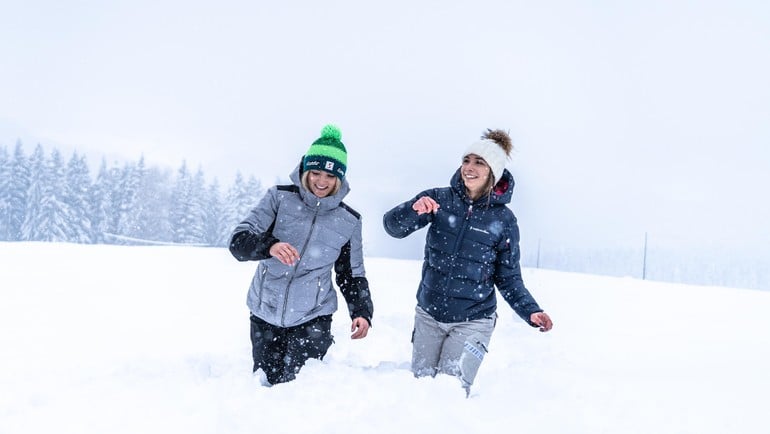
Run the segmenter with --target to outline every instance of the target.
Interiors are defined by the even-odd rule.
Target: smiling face
[[[491,182],[491,169],[483,158],[475,154],[469,154],[463,158],[461,169],[461,175],[468,194],[473,199],[477,199],[488,189]]]
[[[311,170],[307,172],[306,187],[315,195],[320,198],[328,196],[335,193],[338,189],[339,178],[332,174],[324,171],[316,170]]]

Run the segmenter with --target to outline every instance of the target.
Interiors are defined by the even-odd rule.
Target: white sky
[[[364,239],[376,249],[398,248],[378,228],[382,212],[425,188],[446,185],[465,147],[487,127],[509,129],[518,149],[510,166],[518,182],[513,207],[521,222],[524,240],[586,240],[640,243],[646,230],[659,239],[760,246],[770,240],[770,207],[766,201],[770,162],[770,4],[763,1],[550,1],[415,2],[398,0],[375,5],[356,1],[301,2],[81,1],[33,1],[3,1],[0,16],[0,143],[11,146],[21,132],[44,142],[135,160],[142,152],[149,163],[179,165],[183,159],[228,183],[237,170],[260,177],[266,185],[290,171],[327,121],[340,125],[349,153],[349,179],[354,190],[347,201],[362,212],[369,225]]]

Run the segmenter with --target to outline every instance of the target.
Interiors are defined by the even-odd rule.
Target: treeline
[[[103,158],[96,177],[92,177],[85,157],[75,152],[66,163],[56,148],[47,154],[39,143],[31,155],[25,155],[21,142],[17,142],[12,154],[5,146],[0,146],[0,241],[38,241],[109,244],[154,244],[173,243],[212,246],[225,246],[232,229],[258,201],[264,192],[259,181],[252,176],[246,181],[239,172],[232,185],[223,192],[216,180],[208,184],[201,169],[191,172],[184,161],[176,171],[147,166],[142,156],[138,161],[109,166]]]

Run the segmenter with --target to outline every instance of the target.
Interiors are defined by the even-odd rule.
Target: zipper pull
[[[469,218],[472,212],[472,209],[473,205],[471,205],[473,204],[469,205],[468,210],[466,216],[466,221]]]

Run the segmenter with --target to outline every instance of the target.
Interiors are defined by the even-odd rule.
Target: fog
[[[346,201],[364,215],[366,246],[371,255],[413,258],[421,256],[422,234],[407,240],[390,240],[379,227],[382,212],[426,188],[447,185],[465,147],[488,127],[509,130],[516,150],[508,166],[517,181],[512,208],[519,219],[526,259],[538,248],[642,248],[646,233],[650,247],[761,257],[768,256],[770,207],[767,203],[770,132],[770,5],[761,1],[696,2],[654,0],[645,2],[526,2],[522,1],[420,2],[395,1],[374,5],[351,1],[271,3],[265,2],[149,2],[28,1],[3,4],[4,25],[0,27],[0,144],[11,146],[16,140],[62,146],[88,154],[94,164],[102,157],[134,160],[142,153],[150,164],[201,166],[209,176],[228,183],[238,171],[261,178],[265,187],[287,176],[326,122],[339,124],[349,154],[348,177],[353,189]]]

